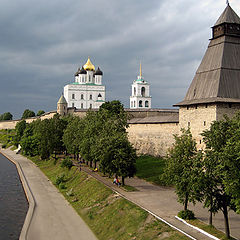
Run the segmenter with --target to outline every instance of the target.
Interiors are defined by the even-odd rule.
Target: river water
[[[19,237],[25,218],[28,208],[28,204],[21,182],[16,168],[14,164],[6,158],[0,153],[0,240],[17,240]]]

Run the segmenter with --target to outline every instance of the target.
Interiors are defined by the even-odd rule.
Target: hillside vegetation
[[[44,161],[40,161],[35,157],[34,161],[47,176],[59,189],[65,197],[72,205],[93,231],[100,240],[115,239],[123,240],[128,239],[137,239],[141,240],[148,239],[172,239],[176,240],[181,239],[188,239],[187,237],[176,231],[153,217],[145,211],[132,203],[124,199],[96,180],[85,173],[80,171],[74,166],[69,170],[65,167],[60,167],[60,163],[53,160]]]

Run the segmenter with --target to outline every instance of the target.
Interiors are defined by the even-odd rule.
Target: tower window
[[[83,108],[83,103],[81,103],[81,108]]]
[[[99,92],[98,97],[99,98],[103,97],[102,96]]]
[[[81,95],[81,99],[84,99],[84,95],[82,93]]]
[[[136,106],[136,102],[134,100],[134,108]]]
[[[92,108],[92,104],[90,104],[90,108]]]
[[[136,88],[134,86],[134,96],[136,96]]]
[[[145,101],[145,107],[149,107],[149,102],[147,101]]]
[[[206,126],[206,121],[204,121],[204,126]]]
[[[92,100],[92,95],[90,93],[89,99]]]
[[[144,98],[145,96],[145,87],[142,87],[141,90],[141,94]]]
[[[74,107],[74,103],[72,103],[72,107]]]
[[[190,122],[188,122],[188,127],[190,127]]]
[[[75,94],[72,94],[72,99],[75,99]]]
[[[140,100],[139,103],[139,107],[142,107],[142,100]]]

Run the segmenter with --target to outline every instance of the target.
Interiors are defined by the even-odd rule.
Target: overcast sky
[[[188,87],[205,52],[211,36],[211,29],[226,6],[226,0],[206,0],[202,1],[184,0],[92,0],[85,1],[79,0],[37,0],[0,0],[1,5],[0,14],[0,114],[9,111],[18,119],[26,108],[36,111],[40,109],[47,111],[55,110],[57,102],[65,85],[74,81],[74,74],[79,66],[84,65],[89,55],[93,64],[100,67],[104,74],[103,83],[106,87],[106,96],[107,100],[119,99],[125,106],[129,108],[129,97],[131,93],[131,84],[139,72],[139,62],[142,61],[143,73],[144,78],[149,82],[153,108],[169,108],[184,98]],[[240,0],[230,0],[230,5],[240,16]]]

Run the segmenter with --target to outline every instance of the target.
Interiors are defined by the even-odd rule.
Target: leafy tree
[[[1,115],[0,116],[0,121],[1,121],[4,120],[2,121],[8,120],[12,120],[13,116],[10,112],[6,112]]]
[[[26,119],[32,117],[36,116],[34,115],[36,114],[32,111],[28,109],[27,109],[23,112],[22,117],[22,119]]]
[[[226,237],[230,239],[230,233],[228,215],[229,208],[235,210],[234,196],[236,199],[239,192],[240,174],[236,172],[240,170],[239,165],[238,149],[236,148],[240,139],[238,135],[240,132],[240,120],[239,115],[232,120],[226,118],[220,121],[214,121],[210,128],[202,133],[206,145],[205,154],[203,159],[204,169],[204,186],[203,191],[205,202],[204,206],[208,207],[210,212],[215,213],[222,210],[224,216]],[[234,184],[236,183],[238,189],[234,189]],[[212,221],[211,218],[213,218],[210,214],[210,225]]]
[[[37,116],[40,116],[44,114],[46,112],[44,110],[40,110],[37,112]]]
[[[18,122],[15,127],[16,133],[16,135],[14,139],[14,145],[17,146],[18,146],[19,143],[23,135],[24,131],[26,128],[27,124],[25,120],[21,120],[23,121]]]
[[[199,200],[200,201],[202,197],[200,191],[201,187],[199,184],[201,176],[202,171],[201,162],[202,153],[197,151],[196,147],[196,143],[193,139],[189,129],[187,130],[181,129],[182,134],[179,136],[174,134],[175,141],[174,145],[169,151],[166,163],[167,163],[165,173],[163,174],[163,178],[167,179],[169,183],[175,184],[175,190],[178,197],[178,201],[184,205],[184,210],[187,210],[188,205],[189,201],[194,203]]]

